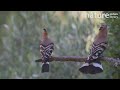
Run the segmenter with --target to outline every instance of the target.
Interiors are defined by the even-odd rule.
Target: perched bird
[[[49,60],[54,49],[54,43],[48,38],[48,34],[46,29],[42,29],[44,30],[42,34],[42,38],[40,42],[40,52],[43,63],[42,61],[42,73],[47,72],[49,72]]]
[[[95,74],[103,72],[103,68],[101,63],[99,59],[99,58],[103,57],[103,53],[105,50],[107,46],[107,33],[108,33],[107,29],[107,25],[105,24],[101,24],[101,28],[100,26],[98,35],[96,35],[95,39],[90,50],[90,54],[87,59],[85,63],[79,68],[79,72],[80,71],[85,74]]]

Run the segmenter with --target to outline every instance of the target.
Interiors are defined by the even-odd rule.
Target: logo
[[[100,13],[92,12],[87,14],[87,18],[118,18],[119,14],[120,13]]]

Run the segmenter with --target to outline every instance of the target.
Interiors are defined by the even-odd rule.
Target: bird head
[[[43,31],[43,35],[46,36],[48,35],[47,31],[44,27]]]
[[[107,30],[107,25],[104,23],[102,23],[99,29],[100,30]]]

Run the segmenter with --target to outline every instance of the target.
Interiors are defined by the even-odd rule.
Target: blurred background
[[[100,14],[105,12],[102,11],[0,11],[0,79],[119,79],[120,77],[120,67],[115,67],[110,64],[110,63],[102,61],[103,64],[104,72],[99,74],[94,75],[84,74],[78,71],[79,67],[84,63],[82,62],[51,62],[50,65],[50,72],[48,73],[41,73],[41,63],[36,63],[35,60],[40,58],[39,47],[39,45],[41,37],[42,30],[45,26],[48,29],[49,37],[54,41],[55,45],[55,49],[53,53],[54,56],[67,56],[69,55],[74,56],[79,56],[84,57],[88,56],[90,48],[95,36],[98,32],[99,27],[101,23],[106,22],[109,26],[109,33],[108,40],[109,46],[107,50],[105,51],[104,55],[110,57],[120,57],[120,17],[119,15],[117,19],[115,18],[90,18],[86,17],[86,14],[93,12]],[[114,11],[106,11],[106,13],[120,13],[120,12]]]

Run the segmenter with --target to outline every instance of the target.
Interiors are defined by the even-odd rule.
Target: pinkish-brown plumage
[[[42,70],[42,72],[49,72],[49,58],[50,58],[52,53],[54,49],[54,44],[50,38],[48,38],[48,34],[46,29],[45,28],[42,34],[42,38],[40,42],[40,54],[43,61]]]
[[[99,33],[96,35],[94,43],[97,44],[101,43],[102,42],[107,42],[107,33],[108,33],[107,29],[107,25],[106,24],[102,24],[99,30]]]

